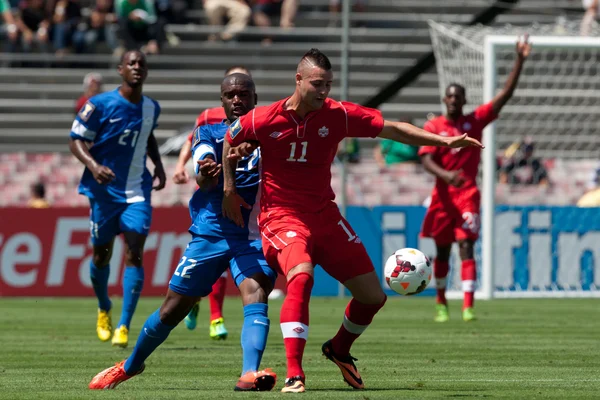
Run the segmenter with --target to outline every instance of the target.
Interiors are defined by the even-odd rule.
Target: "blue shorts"
[[[275,271],[270,268],[266,262],[263,254],[260,240],[235,240],[222,238],[193,235],[192,241],[188,245],[169,283],[169,288],[173,291],[180,294],[193,297],[197,296],[204,297],[212,291],[212,286],[226,269],[230,268],[231,274],[237,286],[241,284],[243,280],[257,273],[263,273],[274,283],[277,275]]]
[[[93,245],[103,245],[109,243],[119,234],[123,232],[133,232],[145,235],[148,235],[151,223],[152,209],[150,202],[124,203],[117,203],[99,202],[90,198],[90,228],[91,238]]]

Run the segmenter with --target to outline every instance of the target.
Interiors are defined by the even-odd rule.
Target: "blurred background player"
[[[406,123],[384,121],[380,111],[348,102],[338,102],[328,98],[333,78],[332,67],[328,57],[317,49],[312,49],[301,58],[295,75],[296,87],[292,96],[264,107],[260,107],[235,122],[229,129],[223,151],[229,158],[223,163],[224,177],[223,215],[242,227],[249,223],[242,210],[250,206],[237,191],[235,171],[241,167],[234,161],[241,156],[249,156],[246,141],[260,146],[262,161],[261,211],[258,220],[263,240],[263,249],[267,263],[285,275],[287,282],[287,293],[281,309],[280,319],[287,359],[287,374],[283,392],[296,393],[305,392],[305,374],[301,364],[309,329],[309,304],[313,282],[314,267],[317,263],[330,275],[346,286],[353,296],[346,309],[342,325],[336,335],[322,345],[323,354],[338,366],[345,381],[356,390],[365,387],[350,354],[351,345],[367,328],[387,300],[378,277],[362,242],[339,211],[331,184],[331,167],[340,142],[346,137],[377,137],[419,145],[435,145],[455,147],[482,145],[466,135],[447,138],[432,134]]]
[[[90,202],[90,227],[93,255],[90,265],[91,280],[98,302],[97,335],[102,342],[111,339],[114,346],[126,347],[128,343],[128,330],[144,283],[143,248],[151,225],[151,189],[160,190],[165,186],[166,178],[154,133],[160,113],[160,106],[156,101],[142,94],[142,87],[148,73],[146,58],[139,50],[125,52],[117,69],[123,81],[119,88],[93,97],[86,102],[73,122],[70,135],[70,151],[86,166],[79,187],[79,193],[88,197]],[[111,316],[112,304],[108,296],[109,265],[115,236],[122,232],[126,247],[125,270],[123,276],[123,305],[121,317],[113,334]],[[146,167],[146,154],[156,166],[152,177]],[[158,186],[152,187],[153,181],[158,178]]]
[[[192,237],[171,279],[167,295],[161,307],[147,319],[131,356],[125,361],[96,375],[89,385],[91,389],[112,389],[125,380],[143,372],[145,359],[158,347],[201,297],[207,295],[222,272],[229,268],[236,283],[240,290],[244,307],[244,321],[241,336],[243,355],[242,374],[234,388],[239,391],[260,391],[271,390],[276,382],[276,375],[269,369],[258,371],[266,344],[270,323],[267,313],[268,309],[267,300],[275,282],[276,274],[267,264],[262,253],[260,237],[255,221],[256,211],[251,210],[258,199],[260,180],[259,172],[260,150],[256,149],[240,163],[235,178],[240,189],[239,193],[250,206],[244,213],[245,227],[240,228],[222,216],[223,182],[221,175],[224,136],[231,122],[255,108],[257,98],[253,79],[244,73],[226,76],[221,86],[221,99],[227,118],[219,124],[205,125],[196,129],[194,135],[194,160],[196,164],[196,180],[199,186],[189,204],[192,225],[189,229]]]
[[[223,340],[227,338],[228,332],[224,323],[223,310],[223,306],[227,282],[227,271],[225,271],[221,277],[214,283],[211,293],[208,295],[210,307],[210,314],[209,335],[212,339],[219,340]],[[180,151],[178,160],[173,177],[174,184],[186,184],[189,180],[189,176],[186,167],[187,162],[192,156],[192,144],[194,131],[192,131]],[[224,107],[218,107],[207,109],[200,113],[195,122],[195,129],[203,125],[221,124],[226,117]],[[199,304],[196,304],[192,309],[184,321],[187,328],[191,330],[195,329],[197,325],[197,318],[199,311]],[[233,66],[225,71],[224,77],[236,73],[241,73],[251,77],[249,70],[242,66]]]
[[[86,74],[83,81],[83,93],[76,102],[75,107],[75,114],[77,114],[82,108],[89,99],[94,96],[101,93],[103,88],[103,79],[102,75],[96,72],[91,72]]]
[[[46,190],[43,182],[36,182],[31,187],[31,198],[29,201],[28,206],[31,208],[48,208],[51,206],[48,202],[45,197]]]
[[[449,318],[447,302],[445,295],[447,277],[449,269],[449,260],[452,244],[457,240],[462,263],[461,268],[462,286],[464,294],[463,307],[463,321],[471,321],[475,319],[474,306],[474,294],[477,278],[476,264],[474,258],[474,244],[478,237],[480,224],[480,194],[476,181],[481,152],[479,148],[452,149],[424,146],[419,151],[424,168],[437,178],[431,197],[431,202],[423,222],[421,236],[433,238],[436,244],[436,257],[434,261],[434,270],[437,292],[435,322],[446,322]],[[500,111],[512,96],[517,85],[524,61],[529,55],[531,48],[526,35],[524,40],[519,40],[516,47],[516,62],[502,90],[488,103],[480,106],[468,115],[463,115],[463,107],[466,103],[466,92],[464,87],[458,84],[452,84],[447,87],[443,101],[447,109],[447,114],[432,119],[425,123],[424,129],[444,137],[455,137],[465,132],[477,139],[482,139],[482,130],[491,122],[497,118]]]

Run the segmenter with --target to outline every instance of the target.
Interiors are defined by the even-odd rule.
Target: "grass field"
[[[451,303],[451,322],[442,325],[432,322],[432,298],[395,298],[390,300],[363,337],[356,342],[353,353],[368,389],[356,392],[345,385],[337,368],[320,354],[320,345],[337,332],[346,301],[316,298],[311,302],[311,330],[305,356],[307,391],[301,397],[324,399],[399,399],[488,398],[526,399],[538,398],[571,399],[598,398],[600,387],[600,328],[598,316],[598,300],[501,300],[477,303],[479,322],[463,323],[459,316],[460,303]],[[142,298],[133,322],[129,350],[120,350],[98,341],[95,335],[95,302],[91,299],[0,299],[0,399],[198,399],[269,398],[287,396],[279,392],[285,376],[285,357],[278,322],[279,302],[273,302],[270,313],[272,327],[262,366],[274,368],[280,379],[273,393],[236,393],[232,391],[241,367],[239,337],[242,319],[240,300],[228,297],[225,304],[226,323],[231,335],[226,342],[214,342],[209,339],[207,325],[200,325],[196,331],[187,331],[183,325],[175,329],[169,338],[148,360],[146,372],[111,391],[91,392],[86,386],[94,374],[127,356],[145,319],[162,301],[157,298]],[[208,303],[201,305],[201,321],[206,322]],[[115,311],[120,312],[120,302],[115,301]]]

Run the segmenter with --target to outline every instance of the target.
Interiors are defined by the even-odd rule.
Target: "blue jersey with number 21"
[[[92,142],[90,153],[99,164],[109,167],[117,177],[108,185],[101,185],[96,182],[90,170],[86,168],[83,174],[78,192],[101,202],[132,203],[150,201],[152,178],[146,166],[146,155],[148,138],[157,125],[160,109],[158,102],[144,95],[137,105],[123,98],[117,89],[91,97],[77,115],[71,129],[70,138]]]

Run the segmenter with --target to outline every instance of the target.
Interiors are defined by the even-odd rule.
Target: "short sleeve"
[[[232,124],[230,126],[225,136],[227,141],[233,146],[237,146],[246,141],[257,140],[255,129],[255,108],[252,112],[245,115],[239,118]]]
[[[95,140],[97,133],[100,129],[102,112],[100,105],[92,99],[89,99],[83,106],[76,116],[71,128],[70,137],[76,140],[82,140],[90,142]]]
[[[384,128],[384,118],[379,110],[362,106],[351,102],[341,102],[346,114],[346,137],[369,137],[373,138],[378,136]]]
[[[422,146],[419,148],[418,155],[422,156],[426,154],[434,154],[438,151],[438,147],[434,146]],[[436,129],[435,124],[431,121],[427,121],[424,125],[423,129],[428,132],[433,133],[438,133]]]
[[[197,175],[199,171],[198,161],[204,159],[210,155],[216,160],[217,158],[215,148],[215,144],[210,133],[210,129],[206,126],[201,127],[197,127],[193,133],[192,156],[193,156],[194,168]]]
[[[483,126],[484,127],[493,121],[498,117],[498,114],[494,111],[492,102],[490,102],[480,106],[474,110],[473,115],[476,120],[480,121]]]
[[[200,127],[198,126],[206,125],[208,121],[208,111],[207,109],[198,115],[198,116],[195,121],[195,127]]]

